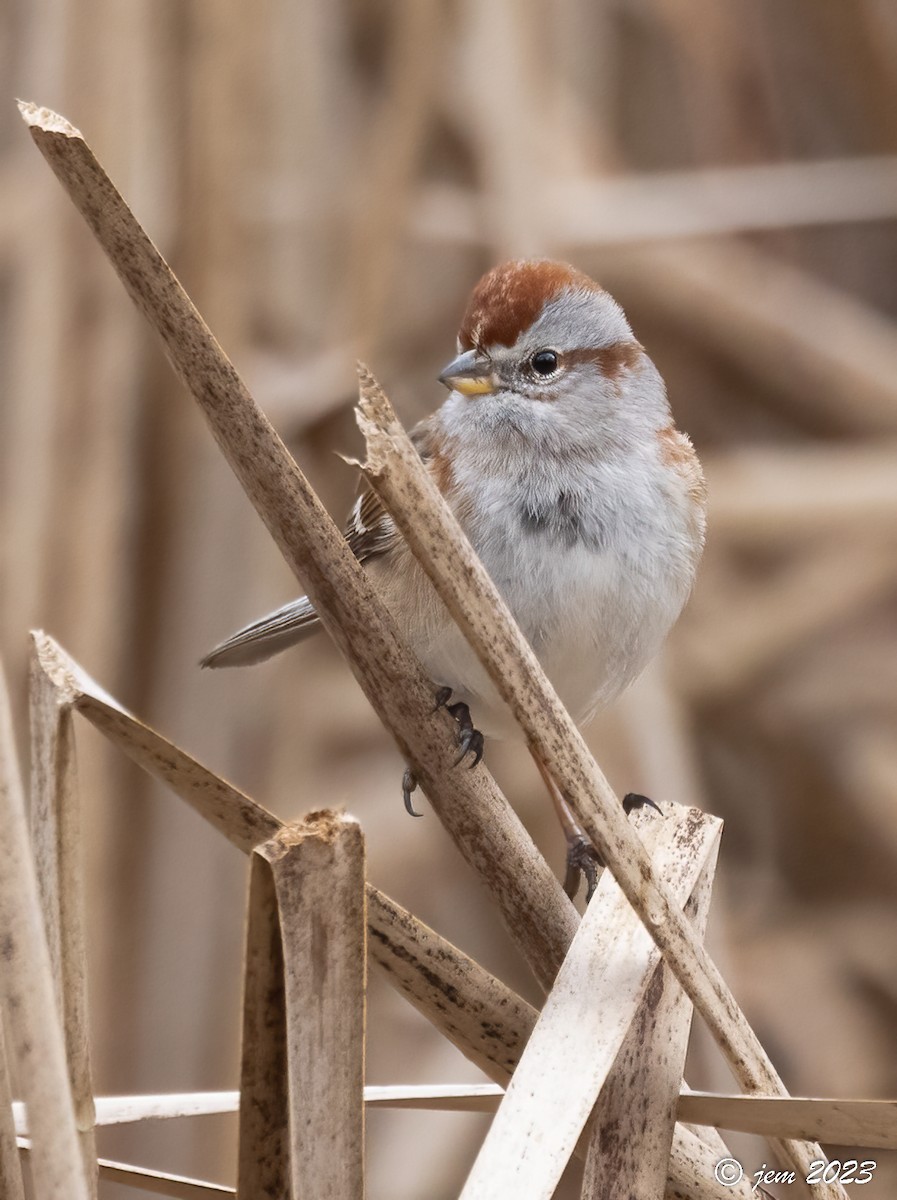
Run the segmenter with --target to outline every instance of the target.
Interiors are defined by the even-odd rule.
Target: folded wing
[[[318,630],[320,622],[311,600],[303,596],[245,626],[213,648],[200,662],[201,667],[218,668],[251,665],[263,661],[304,640]],[[376,494],[365,483],[343,530],[346,542],[360,563],[388,552],[401,538]],[[412,440],[425,462],[432,461],[432,418],[419,424],[411,433]]]

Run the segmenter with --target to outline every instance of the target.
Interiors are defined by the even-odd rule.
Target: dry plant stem
[[[37,631],[33,636],[35,660],[44,676],[51,682],[60,700],[78,712],[146,772],[166,785],[245,854],[280,831],[282,822],[256,802],[210,771],[175,745],[123,709],[48,635]]]
[[[237,1193],[241,1200],[262,1200],[290,1194],[289,1152],[289,1118],[283,952],[274,882],[268,862],[259,855],[251,854],[244,976],[239,1121]]]
[[[362,367],[359,424],[367,444],[366,475],[526,734],[531,750],[550,771],[565,798],[719,1044],[743,1088],[787,1095],[779,1076],[720,973],[652,865],[643,846],[627,822],[619,802],[511,616],[508,608],[471,548],[443,497],[439,494],[385,396],[372,376]],[[796,1142],[781,1143],[782,1154],[800,1177],[805,1177],[813,1160],[824,1156],[818,1146]],[[835,1183],[815,1190],[814,1194],[845,1200],[844,1189]]]
[[[175,1200],[213,1200],[235,1196],[235,1190],[231,1187],[120,1163],[101,1159],[97,1161],[99,1179],[105,1182],[116,1183],[138,1189],[142,1193],[165,1197]],[[26,1139],[19,1138],[19,1148],[24,1153],[31,1154],[31,1148]]]
[[[699,1118],[706,1123],[691,1130],[710,1142],[720,1158],[728,1152],[716,1128],[799,1138],[810,1137],[844,1146],[897,1149],[897,1101],[883,1101],[769,1097],[693,1092],[684,1085],[677,1102],[677,1116],[684,1122]],[[232,1113],[239,1110],[240,1091],[97,1097],[97,1127]],[[365,1106],[421,1110],[495,1113],[505,1090],[499,1083],[460,1085],[407,1085],[365,1086]],[[468,965],[478,966],[439,936],[422,926],[446,961],[457,959],[464,978],[469,975]],[[23,1103],[13,1101],[14,1133],[20,1138],[29,1136]],[[531,1028],[538,1016],[537,1011],[505,988],[511,1002],[530,1012]],[[369,905],[377,896],[395,909],[396,905],[368,885]],[[431,960],[418,963],[421,976],[430,969]],[[485,1005],[481,1010],[481,1020],[488,1021],[491,1013]],[[399,908],[409,925],[416,920]],[[513,1062],[503,1077],[510,1077]]]
[[[0,1195],[6,1200],[25,1200],[24,1187],[19,1156],[13,1112],[13,1105],[8,1066],[6,1057],[2,1015],[2,1006],[0,1006]]]
[[[364,1192],[364,1064],[366,948],[365,929],[364,841],[359,823],[343,814],[323,810],[285,827],[277,837],[254,851],[270,868],[276,895],[283,959],[290,1150],[291,1195],[316,1200],[362,1200]]]
[[[4,1015],[8,1058],[28,1108],[33,1138],[32,1175],[36,1195],[42,1200],[87,1200],[90,1194],[79,1144],[66,1061],[64,1041],[55,998],[51,967],[26,824],[24,797],[17,760],[5,681],[0,672],[0,829],[0,927],[3,931],[3,969],[0,973],[0,998]]]
[[[871,436],[861,441],[799,445],[786,450],[762,445],[707,457],[704,465],[713,497],[713,534],[736,544],[761,542],[765,545],[791,545],[796,538],[827,534],[848,541],[859,530],[879,535],[892,528],[894,508],[897,504],[897,480],[894,472],[895,440]]]
[[[613,290],[618,283],[627,296],[635,296],[671,321],[698,334],[702,342],[733,358],[767,388],[775,384],[782,400],[814,424],[847,434],[888,434],[897,428],[895,393],[897,362],[893,321],[871,305],[776,256],[732,237],[710,241],[647,247],[606,248],[601,255],[601,279]]]
[[[504,1087],[508,1084],[540,1014],[481,966],[379,891],[368,884],[369,946],[372,959],[383,969],[389,981],[445,1036],[490,1078]],[[717,1134],[710,1147],[681,1125],[676,1126],[668,1165],[667,1200],[720,1200],[713,1176],[714,1165],[729,1152]],[[748,1184],[730,1191],[737,1200],[751,1200]],[[588,1129],[576,1152],[585,1154]],[[686,899],[684,887],[680,898]]]
[[[235,1113],[239,1112],[241,1091],[217,1091],[213,1092],[173,1093],[96,1098],[97,1127],[103,1127]],[[376,1085],[364,1087],[364,1100],[366,1107],[396,1108],[433,1111],[495,1113],[504,1091],[498,1084],[484,1084],[432,1085]],[[27,1138],[28,1132],[24,1105],[20,1102],[13,1102],[15,1136]]]
[[[680,1120],[727,1129],[758,1134],[766,1137],[787,1136],[795,1138],[815,1138],[824,1142],[844,1146],[897,1150],[897,1101],[876,1101],[725,1095],[691,1092],[679,1097]]]
[[[220,1200],[235,1196],[235,1190],[229,1186],[196,1180],[167,1173],[138,1168],[126,1164],[100,1159],[98,1163],[99,1178],[105,1182],[127,1185],[142,1192],[177,1200]]]
[[[454,770],[456,727],[447,712],[433,712],[433,686],[397,634],[391,618],[336,527],[187,296],[78,133],[62,117],[31,105],[20,106],[33,138],[107,254],[133,300],[161,336],[172,365],[201,406],[219,446],[387,728],[396,739],[438,815],[467,859],[491,890],[505,920],[541,984],[549,986],[558,961],[557,947],[568,944],[577,925],[576,914],[541,855],[486,771]]]
[[[84,918],[84,889],[80,799],[78,794],[72,710],[67,689],[57,687],[41,665],[39,634],[32,637],[30,668],[31,760],[31,813],[33,850],[56,989],[62,1019],[75,1115],[89,1186],[96,1195],[96,1141],[94,1133],[95,1116],[90,1061],[88,1004]]]
[[[628,1200],[632,1195],[660,1196],[667,1177],[692,1015],[692,1004],[663,961],[659,962],[590,1118],[592,1125],[583,1177],[582,1200]],[[701,937],[705,935],[719,845],[719,832],[686,908]]]
[[[618,1058],[632,1028],[645,1008],[649,1022],[661,994],[657,992],[646,1007],[653,980],[662,981],[660,953],[610,874],[604,872],[513,1075],[462,1192],[462,1200],[550,1200],[588,1120],[599,1099],[610,1076],[614,1075],[614,1092],[625,1086],[629,1066]],[[684,903],[695,888],[718,843],[721,823],[694,810],[679,809],[658,822],[656,868],[668,880],[674,902]],[[683,1062],[679,1062],[671,1096],[663,1098],[672,1106],[679,1089]],[[608,1168],[611,1179],[626,1165],[622,1157],[614,1157]],[[659,1182],[666,1178],[669,1140],[661,1157]],[[666,1131],[671,1137],[673,1123],[670,1119]],[[595,1127],[593,1139],[605,1132]]]
[[[379,890],[368,883],[367,890],[369,932],[368,943],[370,958],[382,969],[388,981],[450,1041],[494,1081],[504,1086],[509,1080],[538,1017],[538,1011],[510,990],[506,985]]]
[[[390,981],[470,1059],[500,1084],[507,1084],[539,1013],[474,962],[372,886],[367,885],[370,956],[385,970]],[[148,727],[120,709],[51,638],[37,639],[43,669],[52,675],[57,687],[66,689],[73,705],[143,768],[167,784],[231,842],[246,853],[284,827],[279,820]],[[714,1161],[680,1125],[676,1131],[671,1163],[670,1196],[678,1195],[684,1187],[694,1200],[714,1200],[711,1192],[706,1192]],[[263,1064],[276,1054],[276,1032],[260,1014],[250,1024],[243,1037],[255,1037],[259,1046],[251,1061],[256,1071],[244,1080],[247,1098],[259,1090],[255,1080],[266,1075]],[[240,1118],[254,1123],[252,1135],[240,1133],[244,1145],[248,1136],[258,1146],[267,1122],[269,1144],[276,1159],[277,1092],[270,1078],[266,1090],[268,1108]],[[263,964],[273,964],[276,954],[254,922],[251,909],[247,957],[257,943]],[[554,947],[559,965],[566,945]],[[266,1050],[259,1045],[264,1037],[275,1043]],[[254,975],[264,1001],[260,974]],[[265,1169],[276,1174],[274,1158]],[[274,920],[273,905],[269,904],[269,923]],[[656,821],[647,830],[659,831]]]

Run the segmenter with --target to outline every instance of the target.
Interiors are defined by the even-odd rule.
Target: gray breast
[[[574,492],[562,490],[551,496],[528,496],[520,503],[518,513],[522,529],[527,534],[560,541],[568,547],[582,546],[595,552],[605,548],[607,531],[604,522],[591,506],[587,504],[583,496]]]

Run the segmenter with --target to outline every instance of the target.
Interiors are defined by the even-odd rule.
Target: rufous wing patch
[[[699,460],[689,437],[672,425],[659,431],[658,438],[660,444],[662,460],[680,475],[685,482],[689,498],[702,510],[706,504],[707,496],[706,484]]]

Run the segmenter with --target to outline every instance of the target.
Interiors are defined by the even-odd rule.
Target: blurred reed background
[[[366,828],[371,879],[529,996],[527,975],[435,817],[410,822],[400,806],[400,759],[339,658],[323,638],[249,672],[200,673],[196,659],[226,632],[293,595],[293,580],[110,269],[32,146],[13,105],[14,94],[56,108],[80,126],[337,517],[350,505],[354,474],[332,452],[355,452],[353,359],[367,358],[409,425],[443,399],[435,376],[450,354],[467,290],[482,271],[507,254],[546,254],[570,259],[612,289],[667,380],[678,422],[692,434],[710,477],[710,537],[696,592],[662,662],[590,730],[590,741],[617,788],[699,803],[727,820],[710,943],[759,1034],[796,1095],[897,1096],[897,744],[894,733],[897,674],[897,8],[887,0],[527,0],[265,1],[9,0],[0,13],[5,102],[0,113],[0,646],[25,717],[26,630],[42,625],[120,700],[283,817],[326,804],[346,804]],[[83,728],[79,762],[88,811],[90,960],[97,1089],[104,1094],[236,1087],[245,860]],[[381,1113],[368,1120],[371,1200],[450,1197],[459,1187],[484,1129],[481,1116]],[[369,1028],[369,1082],[466,1081],[476,1072],[373,975]],[[154,1131],[102,1133],[101,1154],[228,1181],[234,1172],[234,1123],[210,1118]],[[528,756],[491,744],[488,762],[558,870],[563,847]],[[715,1057],[697,1037],[692,1085],[728,1087]],[[868,1200],[893,1195],[897,1174],[882,1153]]]

